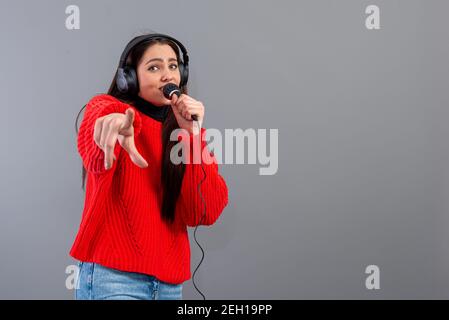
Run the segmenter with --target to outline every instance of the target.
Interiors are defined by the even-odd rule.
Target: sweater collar
[[[137,95],[136,96],[136,97],[134,105],[137,109],[146,115],[160,122],[164,122],[165,119],[168,113],[170,106],[168,105],[160,106],[156,106],[144,99]]]

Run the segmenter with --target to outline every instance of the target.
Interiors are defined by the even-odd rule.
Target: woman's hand
[[[107,169],[111,168],[114,160],[116,160],[114,153],[114,148],[118,140],[123,149],[127,151],[130,157],[131,161],[141,168],[145,168],[149,165],[144,158],[138,153],[134,140],[134,128],[133,124],[135,116],[135,112],[132,108],[128,108],[125,114],[119,113],[112,113],[97,119],[95,123],[94,132],[94,140],[98,147],[99,147],[104,151],[105,167]]]
[[[174,93],[171,100],[171,106],[177,121],[180,128],[187,130],[191,134],[195,135],[199,134],[199,129],[196,123],[192,120],[191,115],[196,114],[201,128],[202,126],[204,115],[204,107],[202,103],[185,94],[181,94],[180,98]]]

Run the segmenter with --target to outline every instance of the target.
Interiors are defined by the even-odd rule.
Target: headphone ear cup
[[[117,73],[116,80],[116,84],[117,88],[120,92],[125,93],[128,91],[128,86],[123,68],[118,68]]]
[[[126,66],[124,69],[124,74],[126,81],[128,90],[127,91],[128,94],[133,95],[137,94],[139,88],[137,76],[135,71],[134,68],[130,67],[131,66]]]
[[[184,63],[179,63],[179,67],[181,79],[180,86],[181,87],[187,84],[188,80],[188,65],[184,65]]]

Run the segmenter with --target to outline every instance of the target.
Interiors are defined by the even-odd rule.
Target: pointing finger
[[[125,130],[127,129],[133,125],[134,119],[135,116],[134,111],[132,108],[128,108],[125,113],[126,117],[124,122],[121,128],[119,128]]]

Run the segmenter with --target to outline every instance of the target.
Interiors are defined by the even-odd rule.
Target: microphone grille
[[[178,96],[179,97],[181,93],[179,87],[176,85],[172,83],[167,83],[163,88],[163,93],[165,97],[165,98],[170,99],[173,93],[177,94]]]

